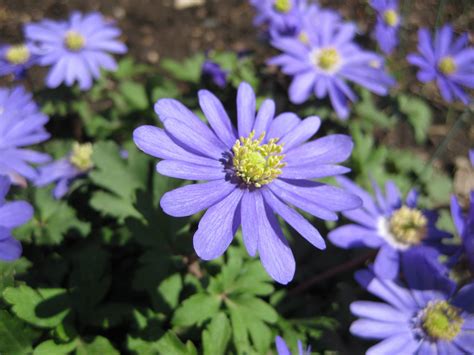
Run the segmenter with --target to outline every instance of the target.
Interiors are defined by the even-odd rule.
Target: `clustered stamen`
[[[275,10],[282,13],[288,13],[290,10],[291,12],[292,5],[291,0],[275,0],[274,5]]]
[[[27,62],[30,57],[30,52],[27,46],[25,45],[14,45],[9,48],[6,52],[5,56],[6,60],[12,64],[17,65],[23,64]]]
[[[439,61],[438,66],[439,69],[442,73],[447,75],[452,74],[456,71],[457,67],[455,62],[453,58],[449,56],[446,56]]]
[[[91,143],[86,143],[82,144],[75,142],[72,149],[72,153],[69,159],[72,164],[79,170],[83,172],[90,170],[93,166],[92,160],[93,148]]]
[[[79,33],[75,31],[68,31],[65,36],[64,42],[67,48],[72,51],[78,51],[82,49],[85,45],[85,40],[84,36]]]
[[[279,138],[272,138],[265,144],[261,144],[265,136],[265,132],[261,134],[258,139],[254,139],[255,131],[252,131],[247,138],[241,137],[234,145],[232,149],[234,154],[233,159],[233,166],[237,175],[245,184],[260,187],[271,182],[281,174],[282,170],[280,170],[287,164],[282,162],[284,155],[282,154],[283,146],[277,144]]]
[[[390,232],[396,241],[405,245],[418,245],[426,236],[428,222],[426,218],[420,210],[410,208],[406,206],[403,206],[394,212],[390,218],[389,225]]]
[[[341,59],[338,51],[334,48],[324,48],[319,50],[313,51],[311,55],[314,65],[319,68],[323,70],[328,72],[333,71],[335,67],[339,64]]]
[[[459,333],[463,324],[463,320],[460,314],[459,309],[451,305],[446,301],[438,301],[436,302],[430,302],[427,307],[423,310],[422,321],[422,326],[425,332],[432,338],[436,340],[452,341]]]
[[[399,19],[398,13],[394,10],[393,9],[389,9],[383,13],[383,18],[386,24],[392,27],[394,27],[398,25]]]

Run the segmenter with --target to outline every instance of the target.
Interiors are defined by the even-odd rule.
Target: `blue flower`
[[[10,188],[10,179],[5,176],[0,176],[0,260],[7,261],[11,261],[19,258],[22,252],[22,248],[20,242],[13,238],[11,234],[11,230],[25,223],[33,217],[33,209],[31,205],[23,201],[6,202],[5,198]]]
[[[419,54],[412,54],[408,55],[407,59],[410,63],[419,67],[418,78],[423,83],[436,80],[441,95],[445,101],[451,102],[457,98],[467,105],[470,101],[469,95],[464,91],[463,87],[470,89],[474,89],[474,47],[468,47],[469,38],[467,33],[463,34],[456,39],[453,36],[453,28],[449,25],[445,25],[441,29],[437,30],[433,41],[427,29],[420,29],[418,33],[419,40],[418,47]]]
[[[79,177],[88,173],[93,168],[92,157],[93,149],[92,144],[88,143],[80,144],[74,142],[71,152],[65,157],[39,168],[39,175],[35,182],[37,186],[44,186],[54,182],[56,182],[56,186],[53,191],[53,196],[57,199],[62,198],[67,192],[72,181]]]
[[[332,105],[340,118],[345,119],[349,114],[349,101],[356,101],[356,95],[345,81],[348,80],[360,85],[377,94],[384,95],[388,94],[388,89],[394,82],[383,70],[383,59],[378,54],[362,50],[353,41],[356,29],[353,24],[340,22],[338,15],[330,11],[321,11],[317,17],[317,21],[304,21],[302,29],[304,36],[292,37],[280,37],[273,40],[272,45],[284,53],[269,60],[269,64],[280,65],[284,73],[294,77],[289,89],[289,96],[291,101],[296,104],[300,104],[306,101],[312,94],[321,99],[329,95]]]
[[[360,318],[352,324],[350,330],[352,334],[364,338],[382,340],[367,351],[368,355],[381,354],[385,355],[412,354],[434,355],[441,354],[471,354],[474,347],[474,283],[465,286],[456,292],[455,284],[438,274],[437,269],[427,262],[417,253],[410,253],[409,257],[404,258],[403,265],[404,282],[380,279],[370,270],[356,272],[356,279],[365,289],[385,302],[357,301],[351,304],[351,310],[354,315]]]
[[[363,201],[363,207],[356,210],[343,212],[343,216],[356,223],[345,225],[335,229],[329,233],[329,239],[336,245],[342,248],[366,247],[379,249],[375,262],[374,269],[379,277],[394,279],[398,274],[400,257],[408,250],[421,247],[436,258],[439,250],[444,251],[440,240],[451,236],[447,233],[438,230],[435,225],[438,216],[434,212],[417,208],[417,200],[418,196],[415,190],[410,191],[404,204],[400,192],[394,183],[389,180],[386,184],[386,197],[381,191],[378,186],[374,183],[375,201],[371,195],[346,178],[339,177],[338,181],[342,187],[360,197]]]
[[[14,74],[15,78],[22,78],[26,70],[36,63],[37,59],[37,55],[34,54],[35,49],[33,45],[29,43],[23,43],[25,44],[11,45],[4,45],[0,46],[0,76],[4,76],[10,74]]]
[[[51,137],[44,127],[48,120],[48,117],[40,112],[37,106],[32,100],[31,94],[27,93],[22,87],[17,87],[13,89],[8,89],[0,88],[0,174],[8,175],[12,182],[21,185],[27,184],[25,178],[33,180],[37,175],[37,171],[28,163],[44,164],[51,158],[46,154],[23,148],[23,147],[43,142]]]
[[[208,180],[203,183],[187,185],[167,193],[161,198],[161,206],[167,214],[177,217],[189,216],[206,209],[194,237],[194,247],[198,255],[206,261],[222,255],[230,244],[237,229],[241,224],[244,243],[250,255],[255,256],[257,251],[266,270],[276,281],[285,284],[292,280],[295,270],[295,260],[275,215],[279,215],[309,242],[320,250],[325,248],[324,240],[318,231],[300,214],[288,205],[294,206],[321,219],[336,220],[338,215],[334,212],[360,207],[361,202],[358,197],[342,189],[310,180],[345,173],[350,170],[337,164],[348,158],[354,146],[350,137],[343,135],[330,135],[311,142],[306,142],[320,129],[320,118],[313,116],[302,120],[292,113],[283,113],[274,118],[275,104],[273,100],[264,100],[256,115],[256,98],[251,86],[244,82],[239,87],[237,95],[237,131],[221,102],[209,91],[203,90],[199,91],[199,104],[211,127],[202,122],[200,118],[176,100],[162,99],[156,103],[155,110],[164,126],[165,130],[152,126],[141,126],[134,131],[134,140],[139,149],[150,155],[162,159],[157,166],[157,171],[163,175],[188,180]]]
[[[227,83],[227,78],[228,72],[222,69],[220,65],[208,59],[203,63],[202,70],[202,76],[205,78],[210,78],[215,85],[221,88],[225,87]]]
[[[26,25],[25,30],[27,38],[38,45],[39,64],[45,66],[53,65],[46,79],[46,85],[51,88],[58,87],[62,82],[71,87],[76,80],[81,90],[87,90],[92,86],[93,78],[98,79],[100,75],[100,70],[104,69],[112,71],[116,70],[117,64],[109,53],[124,54],[127,50],[126,46],[116,39],[122,32],[111,23],[107,22],[100,13],[90,13],[85,15],[74,11],[68,21],[60,21],[44,20],[39,23]]]
[[[370,5],[377,11],[377,21],[375,29],[375,37],[380,48],[385,54],[390,54],[398,44],[398,33],[401,21],[400,13],[398,9],[398,0],[371,0]]]
[[[277,336],[275,340],[278,355],[292,355],[290,350],[283,338],[279,336]],[[299,339],[298,342],[298,355],[311,355],[311,348],[309,345],[306,350],[305,348],[304,350],[303,345]]]

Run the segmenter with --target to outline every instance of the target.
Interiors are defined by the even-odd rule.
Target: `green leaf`
[[[14,285],[14,275],[21,274],[25,272],[31,267],[32,263],[26,258],[23,257],[15,261],[7,262],[0,261],[0,296],[6,288]]]
[[[225,354],[229,340],[230,340],[232,332],[229,320],[224,313],[218,313],[212,320],[207,329],[203,331],[202,338],[204,353],[204,355],[214,355]]]
[[[39,334],[34,330],[18,319],[9,314],[8,311],[0,310],[0,354],[17,355],[31,354],[32,350],[31,344],[35,341]]]
[[[204,62],[205,58],[202,53],[198,53],[191,57],[184,60],[185,61],[180,62],[170,59],[162,59],[161,66],[176,79],[193,83],[199,83],[201,76],[202,66]]]
[[[120,354],[113,346],[108,339],[101,336],[96,336],[92,342],[80,341],[78,347],[77,345],[76,354],[79,355],[118,355]]]
[[[176,311],[172,320],[173,325],[178,326],[189,326],[200,323],[207,319],[212,318],[219,310],[221,303],[221,297],[214,295],[210,295],[206,293],[198,293],[186,299]]]
[[[169,331],[157,342],[156,347],[158,349],[158,353],[164,355],[197,355],[197,351],[193,344],[189,341],[184,345],[177,336],[173,332]]]
[[[59,355],[66,355],[71,353],[77,347],[77,343],[74,341],[69,343],[63,344],[58,344],[53,341],[55,340],[48,340],[39,344],[34,350],[33,355],[52,355],[50,354]]]
[[[148,108],[149,104],[147,94],[143,85],[135,82],[129,81],[125,81],[119,84],[119,89],[120,91],[129,105],[130,105],[132,109],[140,110],[144,110]]]
[[[67,307],[69,303],[69,299],[65,289],[33,289],[26,285],[22,285],[16,288],[10,287],[5,290],[3,294],[5,301],[12,306],[12,310],[19,318],[40,328],[54,328],[60,324],[70,311]]]
[[[180,274],[176,273],[176,274],[172,275],[163,281],[158,288],[160,294],[167,303],[172,309],[176,308],[179,302],[179,296],[183,286],[182,279]]]
[[[415,133],[415,138],[418,144],[423,143],[426,141],[428,129],[432,122],[432,113],[430,108],[426,102],[421,99],[415,97],[411,97],[406,95],[402,95],[398,97],[399,108],[401,112],[405,114],[407,118],[409,123],[413,126]]]

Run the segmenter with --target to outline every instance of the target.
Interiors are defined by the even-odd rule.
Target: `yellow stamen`
[[[301,31],[298,36],[299,41],[303,43],[304,44],[309,44],[309,38],[307,33],[303,31]]]
[[[439,61],[438,66],[439,69],[442,73],[447,75],[452,74],[456,71],[457,67],[455,62],[453,58],[449,56],[446,56]]]
[[[234,154],[233,161],[233,165],[236,173],[245,184],[260,187],[271,182],[281,174],[282,170],[280,170],[287,164],[282,162],[284,155],[282,154],[283,146],[277,144],[278,138],[271,139],[265,144],[261,144],[265,136],[265,132],[261,134],[258,139],[254,139],[255,131],[252,131],[247,138],[240,137],[240,140],[237,140],[232,149]]]
[[[282,13],[287,13],[291,10],[292,6],[291,0],[275,0],[274,5],[275,10]]]
[[[428,221],[421,211],[404,206],[394,212],[390,218],[389,225],[390,232],[396,241],[405,245],[418,245],[425,238],[427,230]]]
[[[93,148],[91,143],[86,143],[82,144],[75,142],[72,149],[72,153],[69,159],[72,164],[79,170],[84,172],[91,169],[93,166],[92,160]]]
[[[324,48],[313,52],[312,58],[314,65],[321,69],[325,71],[331,71],[339,64],[341,59],[339,54],[335,48]]]
[[[71,30],[66,33],[64,40],[64,42],[67,48],[72,51],[78,51],[82,49],[85,45],[85,37],[78,32],[74,31]]]
[[[383,13],[383,18],[386,23],[387,24],[392,27],[394,27],[398,25],[399,20],[399,16],[397,12],[395,10],[391,9],[386,11]]]
[[[453,340],[459,333],[463,324],[463,320],[459,314],[459,309],[451,305],[445,301],[437,301],[429,304],[424,310],[422,325],[427,334],[433,339],[449,341]]]
[[[12,64],[13,64],[17,65],[26,63],[30,57],[30,52],[26,45],[14,45],[9,48],[6,52],[5,56],[6,60]]]

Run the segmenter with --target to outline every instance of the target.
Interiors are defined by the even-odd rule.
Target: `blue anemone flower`
[[[218,64],[212,61],[213,60],[206,59],[202,66],[202,76],[205,78],[210,78],[215,85],[221,88],[225,87],[227,83],[228,72],[225,70]]]
[[[9,176],[12,182],[16,184],[23,185],[27,184],[25,178],[32,180],[36,178],[37,172],[29,163],[43,164],[50,160],[49,155],[28,149],[23,148],[27,146],[40,143],[49,139],[50,135],[43,126],[48,122],[48,117],[39,111],[38,106],[33,102],[31,94],[27,93],[21,86],[11,89],[0,88],[0,174]]]
[[[22,225],[32,218],[33,214],[33,208],[29,203],[22,201],[6,202],[5,199],[10,187],[10,179],[6,176],[0,176],[0,260],[5,261],[11,261],[19,258],[22,252],[21,243],[15,239],[11,234],[11,230]]]
[[[474,346],[474,282],[456,291],[456,286],[453,282],[439,274],[437,268],[423,258],[421,254],[413,252],[403,259],[403,267],[404,282],[382,279],[378,278],[371,270],[360,271],[356,273],[356,280],[369,292],[383,300],[385,302],[361,301],[351,303],[351,310],[354,315],[360,318],[353,323],[350,329],[351,333],[359,337],[382,341],[368,349],[367,355],[393,355],[404,354],[408,355],[471,354]]]
[[[375,262],[374,269],[378,276],[392,279],[398,276],[400,258],[403,254],[411,249],[423,247],[425,251],[435,257],[442,251],[446,251],[441,243],[442,239],[451,237],[451,234],[436,229],[437,214],[433,211],[417,209],[418,194],[412,189],[403,203],[400,191],[392,181],[388,181],[385,187],[386,197],[374,182],[375,198],[345,177],[338,177],[337,179],[341,186],[360,197],[363,201],[363,207],[356,210],[343,212],[344,216],[355,223],[342,226],[331,231],[328,236],[332,243],[342,248],[349,248],[366,247],[379,249]]]
[[[337,164],[347,159],[352,151],[353,143],[350,137],[343,135],[332,135],[307,142],[319,129],[321,122],[319,118],[314,116],[302,120],[293,113],[283,113],[274,118],[275,104],[273,100],[264,100],[256,115],[256,97],[250,85],[243,82],[239,87],[237,95],[237,130],[233,125],[221,102],[209,91],[203,90],[199,91],[199,102],[210,127],[203,122],[192,112],[176,100],[162,99],[156,103],[155,110],[164,126],[165,130],[152,126],[141,126],[134,131],[134,140],[139,149],[150,155],[162,159],[157,166],[157,171],[163,175],[183,179],[208,181],[203,183],[187,185],[167,193],[162,198],[160,203],[165,213],[177,217],[189,216],[206,209],[193,239],[196,252],[202,259],[209,260],[221,256],[229,246],[238,228],[241,224],[243,240],[249,254],[253,256],[258,252],[263,265],[272,278],[284,285],[293,279],[295,268],[295,259],[275,215],[279,215],[309,242],[320,250],[325,248],[324,240],[318,231],[300,214],[288,205],[294,206],[321,219],[336,220],[338,215],[334,212],[360,207],[362,200],[340,188],[313,181],[313,179],[347,173],[349,169]]]
[[[455,39],[451,25],[446,25],[437,30],[433,41],[428,30],[424,28],[419,30],[418,35],[419,39],[418,46],[418,50],[420,54],[412,54],[408,55],[407,59],[410,63],[419,67],[417,77],[423,83],[436,80],[439,89],[443,99],[449,103],[456,99],[461,100],[465,105],[469,104],[471,100],[469,96],[463,88],[474,89],[474,47],[468,47],[469,40],[466,32]]]
[[[284,53],[269,60],[269,64],[281,66],[283,72],[294,77],[289,89],[289,96],[291,101],[296,104],[300,104],[306,101],[313,93],[319,99],[329,96],[333,107],[340,118],[345,119],[349,116],[349,101],[356,101],[356,95],[345,81],[351,81],[379,95],[387,95],[389,87],[395,83],[383,70],[383,58],[375,53],[363,50],[353,42],[356,31],[355,24],[341,22],[337,14],[331,11],[320,11],[317,17],[317,21],[303,21],[302,26],[303,36],[291,37],[280,37],[273,39],[272,45]]]
[[[401,17],[398,8],[398,0],[371,0],[370,5],[377,11],[377,20],[374,35],[381,50],[386,54],[390,54],[398,44],[398,33],[401,22]]]
[[[4,45],[0,46],[0,76],[4,76],[10,74],[14,74],[15,78],[19,79],[23,77],[26,70],[32,66],[36,63],[38,58],[35,53],[35,47],[30,43],[22,43],[24,44],[10,45]]]
[[[68,21],[60,21],[44,20],[40,22],[26,25],[25,30],[27,38],[38,46],[39,64],[45,66],[52,66],[46,79],[46,85],[51,88],[58,87],[62,82],[71,87],[76,80],[81,90],[87,90],[92,86],[93,80],[99,78],[101,69],[112,71],[116,70],[118,64],[109,53],[122,54],[127,51],[126,45],[116,39],[122,32],[112,23],[106,21],[100,13],[95,12],[87,14],[82,14],[78,12],[73,12]]]

